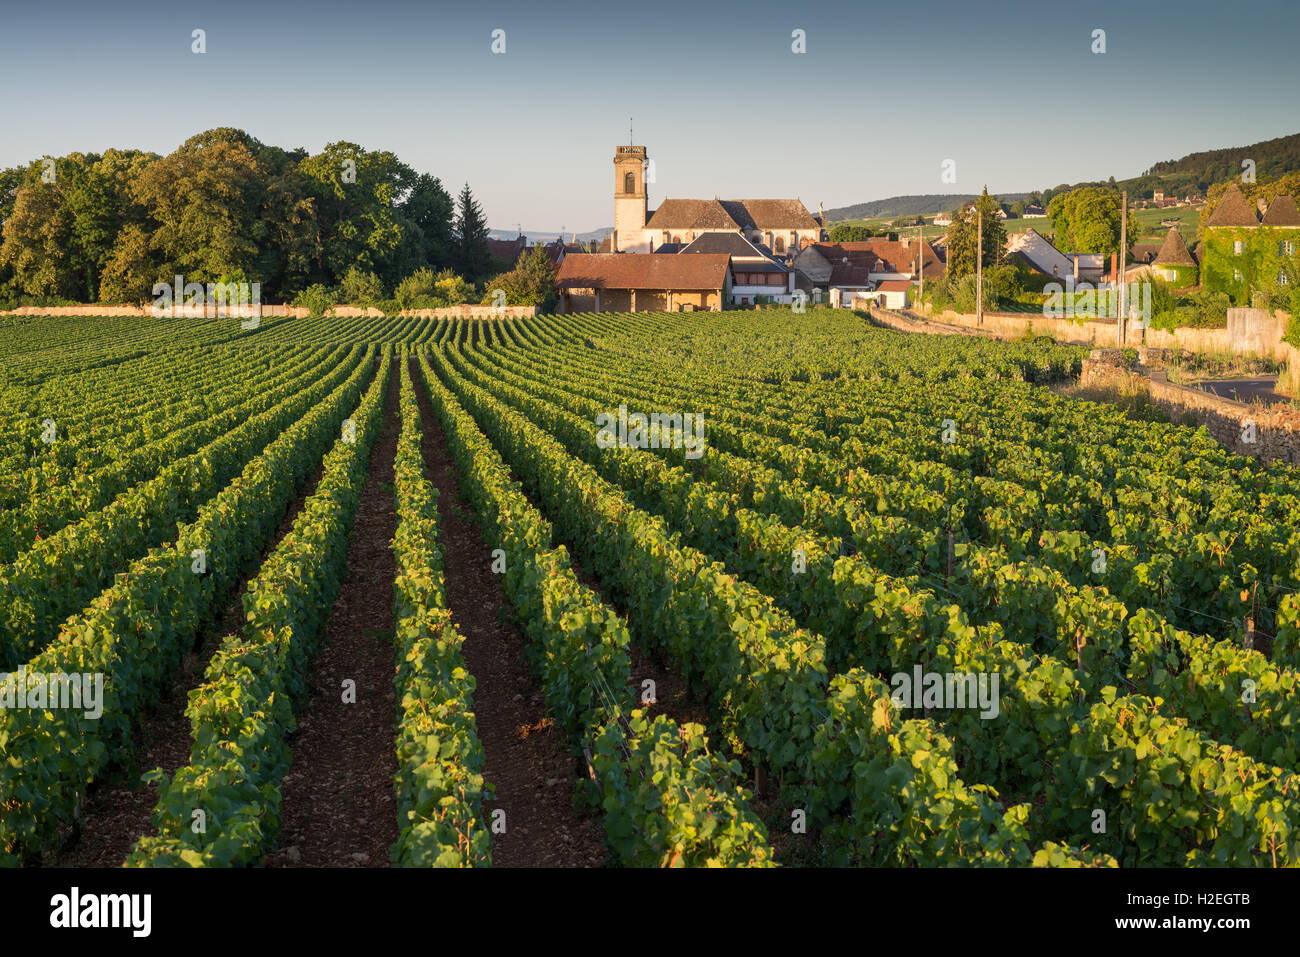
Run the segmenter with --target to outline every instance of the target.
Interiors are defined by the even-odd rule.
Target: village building
[[[1022,218],[1030,219],[1035,218],[1046,218],[1047,213],[1043,206],[1035,204],[1030,204],[1025,209],[1022,215]]]
[[[489,238],[487,242],[488,250],[492,257],[507,264],[507,268],[513,269],[527,247],[527,238],[521,234],[515,238],[507,240]]]
[[[1151,261],[1154,268],[1155,274],[1178,287],[1191,287],[1197,285],[1199,264],[1187,246],[1178,228],[1171,228],[1158,252]]]
[[[1129,263],[1141,265],[1150,264],[1161,249],[1162,243],[1134,243],[1129,249]]]
[[[729,300],[732,286],[731,257],[724,253],[631,255],[615,253],[570,253],[565,256],[557,274],[556,285],[559,295],[561,312],[602,312],[720,310]]]
[[[558,268],[568,254],[588,252],[589,251],[583,244],[579,243],[575,232],[571,242],[566,242],[560,237],[553,241],[544,245],[543,248],[550,264],[554,267]]]
[[[812,244],[798,254],[792,264],[796,272],[796,285],[818,302],[824,296],[834,305],[848,305],[855,295],[871,295],[885,282],[903,282],[908,286],[919,280],[923,272],[926,279],[939,279],[945,272],[944,262],[930,243],[904,235],[898,239],[876,238],[852,242]]]
[[[702,235],[679,251],[679,255],[726,255],[730,257],[733,283],[728,301],[730,305],[791,303],[795,292],[794,269],[774,258],[766,247],[754,243],[739,234],[710,232]],[[664,254],[661,246],[658,254]]]
[[[875,291],[877,300],[887,309],[899,310],[908,308],[910,290],[913,284],[907,280],[885,280],[879,283]]]
[[[799,199],[724,200],[720,199],[665,199],[653,212],[649,208],[645,173],[649,161],[645,146],[617,146],[615,157],[614,230],[601,245],[601,252],[622,253],[651,253],[668,244],[688,245],[706,233],[734,233],[767,247],[777,256],[787,255],[823,239],[823,221],[811,215]]]
[[[850,291],[873,288],[875,283],[886,280],[919,279],[923,270],[926,278],[938,279],[944,272],[944,264],[932,244],[903,234],[899,239],[875,238],[852,242],[811,244],[794,258],[793,265],[810,287],[835,288]]]
[[[1096,283],[1101,280],[1105,267],[1105,258],[1103,254],[1064,253],[1031,227],[1023,231],[1009,234],[1006,241],[1006,251],[1013,257],[1020,259],[1032,270],[1063,284],[1067,281]]]
[[[1199,277],[1202,288],[1228,294],[1236,305],[1250,305],[1252,290],[1289,283],[1291,278],[1284,264],[1290,260],[1293,270],[1300,266],[1300,213],[1292,196],[1283,194],[1266,203],[1251,204],[1234,182],[1220,198],[1205,225],[1201,248]]]

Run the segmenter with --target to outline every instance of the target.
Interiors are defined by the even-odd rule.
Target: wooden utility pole
[[[1118,297],[1119,307],[1119,322],[1120,342],[1121,346],[1126,338],[1128,313],[1125,281],[1127,245],[1126,235],[1127,217],[1127,194],[1125,189],[1122,193],[1121,212],[1121,238],[1119,254],[1119,267],[1118,271],[1119,293]]]
[[[977,326],[982,326],[982,210],[977,207],[977,303]]]

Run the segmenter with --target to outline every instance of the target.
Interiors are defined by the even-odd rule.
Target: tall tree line
[[[74,153],[0,171],[0,299],[30,298],[115,303],[147,301],[155,283],[182,275],[187,282],[260,281],[263,301],[286,301],[313,283],[335,287],[351,267],[376,275],[388,290],[419,269],[456,269],[473,283],[490,271],[486,224],[467,184],[459,208],[437,177],[414,171],[389,151],[371,151],[341,140],[314,154],[267,145],[239,129],[219,128],[194,135],[169,155],[111,149],[102,154]]]

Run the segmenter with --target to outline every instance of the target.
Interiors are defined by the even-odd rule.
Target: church
[[[645,146],[617,146],[614,158],[614,229],[594,254],[568,253],[560,262],[556,280],[560,312],[718,310],[729,307],[791,302],[796,293],[796,275],[790,261],[801,251],[817,245],[825,236],[822,217],[813,217],[798,199],[733,200],[665,199],[656,210],[649,210],[646,177],[649,162]]]
[[[614,230],[600,246],[600,252],[613,253],[677,252],[707,233],[727,233],[740,235],[771,256],[787,257],[824,238],[822,219],[812,216],[799,199],[724,200],[720,199],[666,199],[653,211],[649,210],[646,175],[649,160],[645,145],[619,145],[614,156]]]

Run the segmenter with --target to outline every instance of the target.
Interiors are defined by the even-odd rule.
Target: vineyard
[[[1054,390],[1078,375],[1085,351],[1053,344],[902,335],[834,309],[740,313],[590,314],[499,320],[393,318],[234,320],[4,318],[0,352],[0,864],[12,866],[1027,866],[1300,866],[1300,471],[1232,455],[1201,430],[1143,421]]]

